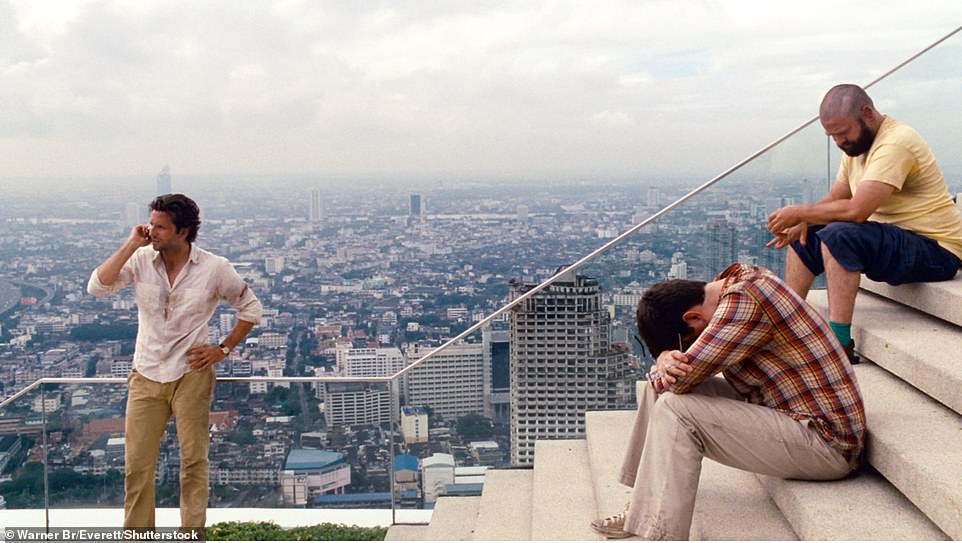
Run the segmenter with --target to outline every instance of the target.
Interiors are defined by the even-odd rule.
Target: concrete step
[[[435,541],[462,541],[470,539],[477,520],[481,497],[477,496],[469,497],[440,497],[436,503],[433,514],[426,533],[426,540]]]
[[[953,357],[945,354],[962,351],[962,336],[958,327],[944,321],[907,308],[889,300],[863,291],[857,298],[853,322],[853,334],[857,350],[863,358],[867,358],[958,413],[962,413],[962,365]],[[807,299],[827,318],[828,311],[826,291],[812,291]]]
[[[865,404],[868,428],[867,461],[946,533],[954,539],[962,539],[962,426],[962,416],[928,397],[923,393],[881,368],[870,364],[860,364],[856,369]]]
[[[586,433],[593,484],[600,518],[621,512],[630,499],[630,488],[623,485],[618,481],[618,476],[628,442],[636,411],[627,409],[626,411],[598,411],[586,413]]]
[[[716,541],[733,540],[753,540],[786,541],[799,539],[785,517],[775,504],[754,474],[720,464],[709,459],[704,459],[695,505],[690,536],[692,540]]]
[[[707,459],[703,463],[693,518],[691,538],[702,540],[797,540],[795,534],[766,492],[752,474],[722,465]],[[630,499],[630,489],[620,484],[617,479],[635,416],[635,411],[604,411],[586,413],[587,437],[592,474],[600,516],[608,516],[621,511]],[[736,518],[753,518],[751,523],[731,522]],[[647,382],[640,382],[638,386],[647,386]]]
[[[895,286],[873,281],[863,276],[861,282],[861,288],[885,297],[952,323],[958,326],[962,326],[962,276],[958,276],[954,279],[949,281],[929,283],[918,283]]]
[[[799,537],[804,540],[945,540],[949,537],[941,531],[920,511],[880,475],[872,473],[864,473],[841,481],[818,482],[787,480],[761,475],[757,476]]]
[[[529,540],[531,536],[531,515],[533,484],[533,469],[516,469],[514,470],[488,470],[485,475],[485,481],[476,525],[472,536],[473,540],[493,541],[510,540]]]
[[[586,440],[540,440],[535,443],[535,451],[533,483],[531,540],[597,540],[602,539],[590,529],[590,523],[598,514],[592,483],[587,444]]]
[[[389,528],[385,537],[385,541],[424,541],[429,540],[428,531],[429,533],[429,525],[399,525],[393,525]]]

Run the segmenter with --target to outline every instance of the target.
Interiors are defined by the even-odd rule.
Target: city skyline
[[[379,177],[394,180],[426,177],[446,180],[690,174],[704,176],[718,171],[813,116],[824,90],[838,82],[866,83],[957,27],[962,18],[962,4],[934,0],[920,4],[822,1],[799,4],[724,1],[489,4],[348,5],[336,3],[265,3],[239,10],[232,3],[195,4],[100,2],[32,2],[9,0],[0,4],[0,97],[7,106],[0,114],[0,186],[18,178],[119,176],[112,185],[119,188],[132,176],[152,176],[166,163],[174,176],[307,175],[338,178]],[[926,86],[912,89],[926,102],[927,88],[953,89],[959,85],[954,69],[925,71]],[[899,111],[901,97],[882,95],[883,111]],[[960,57],[958,37],[939,47],[946,56]]]

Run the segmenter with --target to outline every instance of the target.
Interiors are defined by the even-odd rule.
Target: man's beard
[[[872,134],[862,118],[857,118],[860,128],[860,134],[857,140],[844,146],[840,146],[841,150],[851,157],[856,157],[868,152],[874,142],[875,134]]]

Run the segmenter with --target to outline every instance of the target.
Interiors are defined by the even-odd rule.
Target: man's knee
[[[865,236],[866,226],[864,223],[843,222],[832,222],[825,225],[820,231],[819,236],[822,239],[824,247],[826,239],[850,243],[857,240],[861,240]]]
[[[159,454],[152,455],[148,454],[128,455],[125,455],[125,478],[143,476],[148,474],[152,477],[157,464]]]
[[[209,462],[207,457],[197,458],[190,458],[182,457],[180,467],[181,473],[182,475],[198,476],[202,475],[206,476],[209,466]]]
[[[859,272],[865,269],[871,259],[871,254],[877,235],[872,225],[865,223],[841,222],[832,222],[821,228],[818,235],[821,241],[821,253],[823,262],[833,261],[846,270],[852,272]]]
[[[691,399],[694,395],[686,394],[677,394],[670,392],[665,392],[660,395],[658,400],[653,407],[651,416],[652,420],[663,421],[686,421],[691,419],[691,412],[689,406]]]
[[[206,466],[208,461],[209,443],[207,435],[191,439],[184,439],[180,440],[181,468],[192,468],[195,466]]]

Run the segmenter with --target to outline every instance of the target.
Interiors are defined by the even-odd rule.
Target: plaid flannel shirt
[[[675,393],[685,393],[720,371],[733,389],[752,403],[770,407],[799,420],[809,420],[819,435],[839,451],[854,469],[858,467],[865,436],[865,414],[860,392],[852,366],[824,318],[786,286],[783,281],[765,268],[733,264],[715,279],[724,279],[723,293],[709,324],[687,351],[692,371],[668,388]]]

